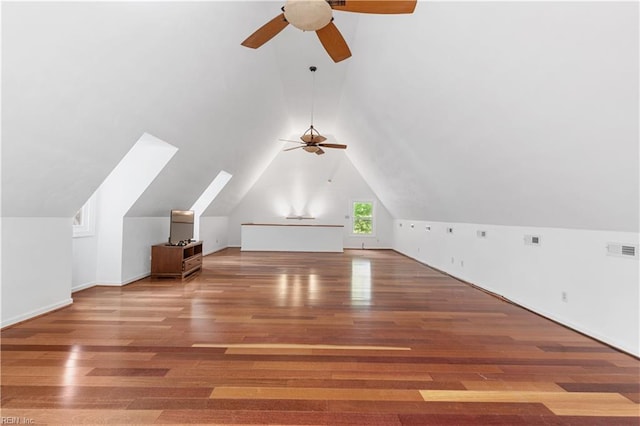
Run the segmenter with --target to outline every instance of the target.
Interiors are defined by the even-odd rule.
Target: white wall
[[[97,239],[96,235],[89,236],[75,237],[72,240],[72,291],[78,291],[82,289],[90,287],[96,284],[97,252]]]
[[[228,247],[228,239],[229,217],[212,217],[200,216],[200,226],[199,239],[203,241],[203,254],[206,255]]]
[[[319,156],[299,150],[279,153],[229,217],[229,246],[240,246],[240,224],[245,223],[276,223],[344,225],[344,248],[386,248],[390,248],[392,241],[392,218],[384,206],[358,172],[343,151],[327,149],[326,154]],[[375,220],[375,236],[351,236],[351,205],[354,200],[372,200],[376,203]],[[286,220],[287,215],[313,216],[315,220]],[[285,147],[293,146],[288,143]]]
[[[151,246],[160,243],[166,243],[169,235],[170,221],[169,215],[166,217],[153,217],[149,218],[127,217],[124,218],[122,237],[123,238],[122,259],[122,270],[121,283],[126,284],[148,276],[150,274],[151,266],[150,262],[151,256]]]
[[[506,226],[402,220],[395,220],[393,249],[406,255],[480,287],[505,297],[522,306],[632,354],[640,355],[640,304],[638,260],[608,256],[606,252],[607,243],[615,242],[638,245],[638,234],[630,232],[599,231],[553,228]],[[538,235],[541,239],[540,246],[524,245],[524,235]],[[487,238],[478,238],[477,230],[487,231]],[[567,301],[562,300],[562,292],[566,293]],[[453,228],[452,234],[447,233],[447,227]],[[431,226],[431,231],[425,230],[426,226]]]
[[[24,218],[2,217],[2,303],[1,326],[4,327],[72,303],[71,294],[72,252],[71,238],[72,232],[72,218]]]

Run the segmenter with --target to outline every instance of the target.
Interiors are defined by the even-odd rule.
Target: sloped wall
[[[419,2],[415,13],[405,19],[384,16],[385,34],[394,34],[383,43],[372,42],[380,35],[380,20],[367,16],[360,19],[348,75],[345,81],[337,123],[340,136],[349,141],[349,157],[395,218],[402,218],[502,225],[621,231],[638,231],[640,211],[639,150],[639,2],[568,2],[564,1],[440,2]]]

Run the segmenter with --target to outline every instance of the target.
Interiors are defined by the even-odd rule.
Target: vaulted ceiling
[[[395,218],[630,231],[638,231],[638,4],[634,2],[419,2],[413,15],[384,16],[334,12],[335,19],[354,56],[336,64],[327,55],[313,32],[302,32],[290,26],[257,51],[240,46],[242,40],[280,12],[281,2],[215,2],[138,2],[2,3],[2,216],[72,216],[145,131],[179,148],[178,152],[129,212],[132,216],[165,216],[168,209],[192,204],[221,169],[234,176],[205,214],[228,215],[283,147],[278,138],[295,138],[310,125],[312,77],[307,67],[315,65],[314,125],[336,142],[349,144],[346,154]]]

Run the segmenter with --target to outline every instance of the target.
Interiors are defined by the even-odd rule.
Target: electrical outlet
[[[563,291],[561,295],[561,298],[563,302],[568,303],[568,295],[566,291]]]
[[[461,267],[464,267],[464,262],[462,259],[460,262]]]
[[[535,246],[541,245],[541,236],[537,235],[525,235],[524,240],[525,245],[537,245]]]
[[[455,260],[453,256],[451,259],[451,263],[454,264],[455,262]]]

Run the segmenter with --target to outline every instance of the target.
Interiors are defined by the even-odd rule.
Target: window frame
[[[86,237],[95,236],[95,208],[94,197],[91,197],[72,218],[73,238]],[[79,212],[81,215],[81,220],[79,224],[74,224],[75,218]]]
[[[352,236],[363,237],[376,237],[376,222],[375,218],[376,214],[376,201],[372,199],[353,199],[350,204],[350,214],[351,220],[350,229],[350,233]],[[362,204],[364,203],[371,204],[371,233],[366,234],[362,233],[358,233],[354,232],[356,220],[355,209],[356,204]]]

